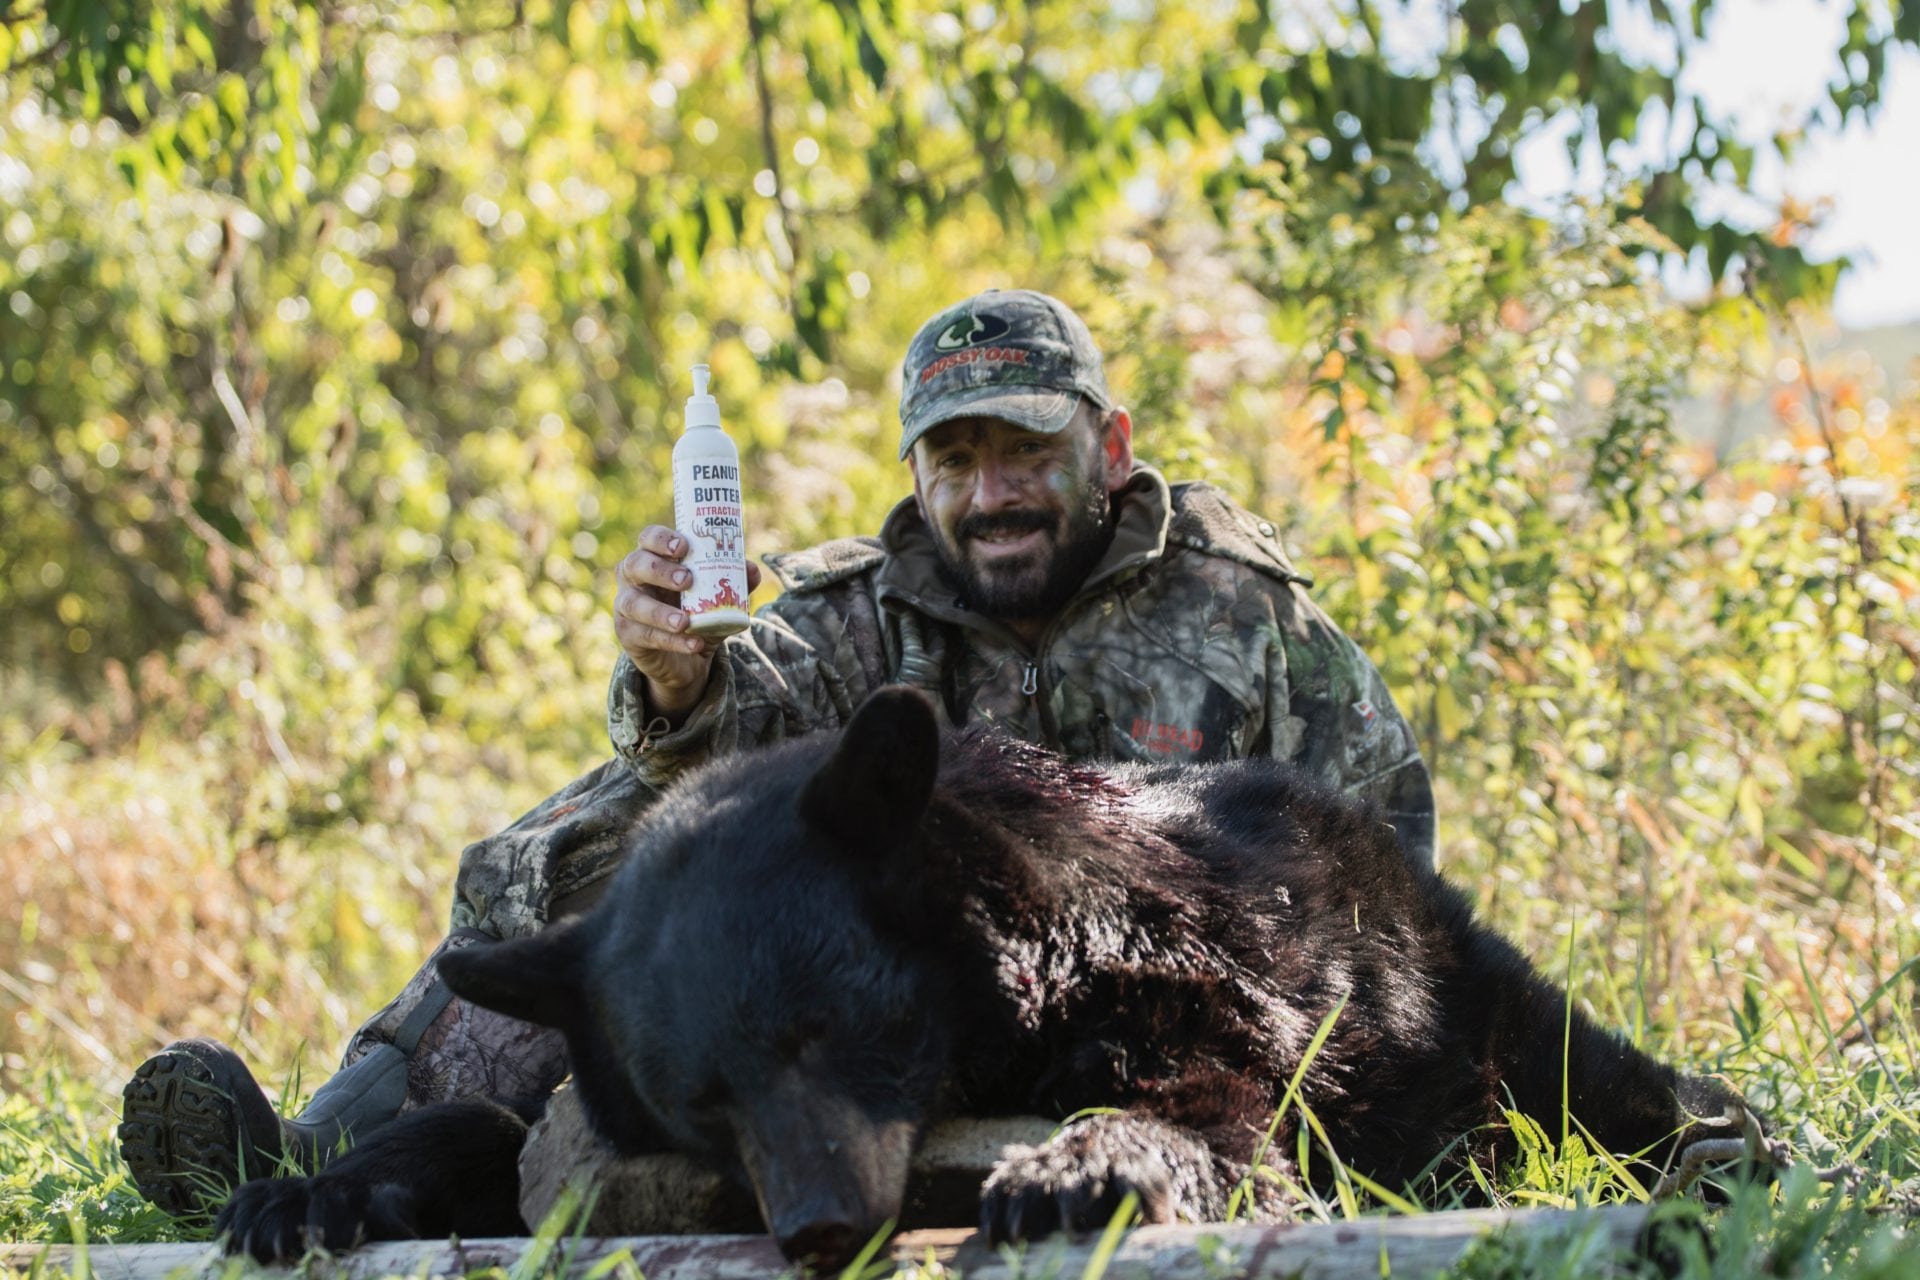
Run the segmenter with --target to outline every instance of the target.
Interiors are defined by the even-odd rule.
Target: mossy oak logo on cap
[[[1030,354],[1025,348],[998,346],[968,346],[932,361],[920,374],[919,381],[925,383],[953,368],[965,365],[1029,365]],[[1001,332],[1005,331],[1006,325],[1000,324]]]
[[[935,349],[943,351],[953,351],[996,339],[1005,335],[1010,327],[1007,321],[998,317],[979,318],[969,312],[949,324],[935,339]]]

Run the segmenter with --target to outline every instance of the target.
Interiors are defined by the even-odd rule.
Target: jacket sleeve
[[[845,660],[844,625],[829,602],[815,595],[788,595],[761,608],[746,631],[725,639],[701,699],[678,728],[668,731],[647,706],[643,677],[623,653],[617,662],[608,693],[608,726],[613,748],[643,784],[661,789],[683,772],[715,756],[844,723],[867,689],[863,669]]]
[[[1282,678],[1269,680],[1270,698],[1285,698],[1285,705],[1269,707],[1270,748],[1276,757],[1293,760],[1349,793],[1375,803],[1391,823],[1409,860],[1430,870],[1435,864],[1435,812],[1430,776],[1414,734],[1371,659],[1297,588],[1292,590],[1293,618],[1281,626]]]

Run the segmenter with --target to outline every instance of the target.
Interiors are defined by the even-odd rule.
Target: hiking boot
[[[295,1120],[281,1119],[238,1054],[211,1039],[175,1041],[138,1067],[123,1091],[123,1115],[118,1131],[123,1159],[140,1195],[173,1217],[208,1217],[242,1181],[281,1173],[291,1164],[308,1173],[323,1165],[348,1135],[363,1136],[398,1113],[406,1095],[406,1057],[386,1044],[339,1072],[317,1091],[305,1111]]]

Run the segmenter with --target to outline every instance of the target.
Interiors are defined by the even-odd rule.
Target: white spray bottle
[[[713,640],[745,630],[749,624],[740,467],[737,448],[721,429],[717,400],[708,393],[709,365],[693,365],[694,392],[685,405],[685,431],[672,452],[676,527],[690,545],[683,562],[693,575],[691,584],[681,593],[681,608],[689,615],[688,632]]]

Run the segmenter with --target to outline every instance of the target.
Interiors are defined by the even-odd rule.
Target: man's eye
[[[942,469],[951,470],[964,465],[967,460],[966,455],[956,454],[941,455],[937,460],[937,466]]]

